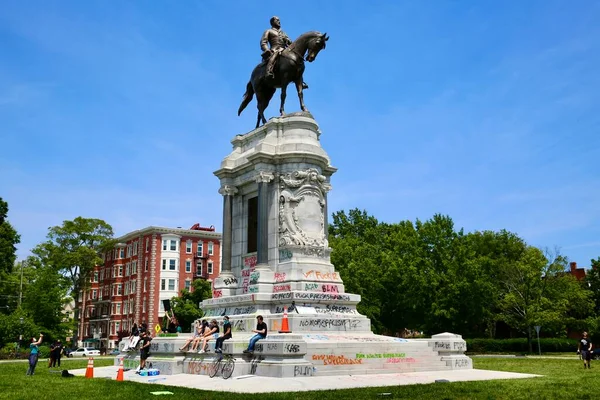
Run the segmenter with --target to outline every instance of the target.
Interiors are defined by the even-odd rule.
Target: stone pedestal
[[[370,320],[356,310],[356,306],[360,301],[360,295],[346,293],[342,280],[330,261],[330,250],[327,240],[327,194],[331,188],[330,179],[335,170],[319,141],[320,131],[316,122],[309,113],[296,113],[280,118],[274,118],[262,127],[232,139],[233,150],[222,162],[215,174],[220,180],[224,206],[223,213],[222,272],[213,283],[213,298],[201,302],[207,318],[222,320],[221,316],[228,315],[232,324],[233,339],[225,342],[224,351],[236,357],[236,372],[271,376],[326,375],[473,368],[465,354],[466,344],[459,335],[444,334],[425,340],[411,340],[375,335],[371,332]],[[255,327],[257,315],[262,315],[269,328],[269,336],[258,343],[255,354],[249,358],[242,354]],[[201,373],[211,355],[178,354],[174,357],[184,356],[181,368],[186,373]],[[281,329],[284,307],[288,307],[288,321],[292,334],[276,334]],[[179,371],[179,359],[173,359],[174,363]]]

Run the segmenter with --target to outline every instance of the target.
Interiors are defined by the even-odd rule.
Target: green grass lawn
[[[59,400],[74,399],[80,400],[119,399],[133,400],[163,397],[152,396],[149,392],[165,390],[173,392],[174,396],[165,397],[179,400],[186,399],[197,399],[234,400],[252,397],[259,400],[280,399],[384,399],[395,398],[420,399],[526,399],[530,400],[547,399],[600,399],[600,364],[592,364],[592,370],[584,370],[580,360],[542,359],[493,359],[474,358],[474,368],[482,369],[529,373],[545,375],[544,377],[528,379],[449,383],[311,392],[298,392],[254,395],[204,391],[159,385],[155,384],[151,385],[132,382],[118,382],[106,379],[96,379],[90,380],[79,377],[68,379],[63,378],[57,373],[52,373],[43,362],[39,363],[34,377],[26,377],[27,363],[18,362],[0,363],[0,399],[55,399]],[[72,360],[63,361],[63,367],[67,369],[85,368],[88,359]],[[95,366],[112,365],[112,359],[95,359]],[[380,393],[391,393],[384,396]]]

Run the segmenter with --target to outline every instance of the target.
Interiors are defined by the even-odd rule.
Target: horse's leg
[[[301,77],[295,81],[295,85],[297,90],[299,100],[301,109],[304,113],[308,111],[305,106],[303,99],[303,78]]]
[[[285,104],[286,95],[287,87],[287,83],[283,83],[281,89],[281,96],[280,113],[281,116],[285,116],[284,106]]]

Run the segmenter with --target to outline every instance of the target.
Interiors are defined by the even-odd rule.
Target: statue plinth
[[[287,318],[292,334],[271,334],[262,342],[260,357],[250,373],[272,376],[322,375],[405,372],[428,369],[433,370],[472,368],[471,361],[464,354],[466,347],[462,338],[446,334],[438,340],[409,340],[372,334],[369,319],[356,310],[361,296],[345,292],[343,281],[330,261],[331,250],[327,240],[327,194],[331,188],[330,179],[336,170],[319,142],[320,131],[316,122],[309,113],[295,113],[285,117],[273,118],[263,126],[232,140],[233,150],[222,162],[215,174],[220,180],[224,207],[221,275],[213,282],[213,298],[201,302],[206,318],[218,318],[228,314],[232,325],[233,339],[223,348],[235,354],[243,350],[256,324],[256,315],[262,315],[271,333],[281,331],[284,308],[288,309]],[[244,356],[235,362],[243,370]],[[447,353],[446,345],[458,350]]]

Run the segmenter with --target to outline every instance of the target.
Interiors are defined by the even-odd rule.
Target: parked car
[[[120,353],[119,349],[115,348],[117,349],[113,349],[109,354],[110,355],[116,355],[120,354]]]
[[[80,357],[99,356],[101,352],[97,349],[91,348],[84,348],[82,347],[70,352],[69,357],[75,357],[82,356]]]

